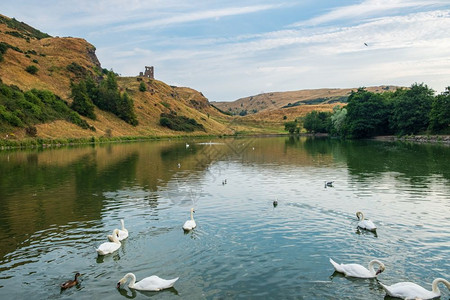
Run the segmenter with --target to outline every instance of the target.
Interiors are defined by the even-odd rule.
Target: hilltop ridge
[[[211,102],[211,104],[228,113],[245,115],[250,114],[256,114],[259,112],[265,112],[275,110],[291,108],[306,105],[323,105],[345,103],[348,97],[352,91],[356,91],[357,88],[323,88],[319,89],[308,89],[292,91],[263,93],[238,99],[230,102],[223,101]],[[387,91],[394,91],[401,87],[385,85],[379,86],[367,87],[366,90],[377,93],[381,93]]]

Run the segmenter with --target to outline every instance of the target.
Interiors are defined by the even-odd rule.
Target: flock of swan
[[[432,290],[430,291],[412,282],[401,282],[391,285],[386,285],[380,282],[380,284],[388,296],[409,300],[419,300],[432,299],[440,297],[441,293],[438,287],[438,283],[443,283],[450,291],[450,282],[442,278],[436,278],[432,283]],[[329,260],[336,272],[343,273],[345,276],[359,278],[375,278],[385,270],[385,265],[380,261],[376,259],[370,261],[367,269],[359,264],[354,263],[346,264],[339,264],[330,258]],[[376,227],[373,222],[364,218],[364,214],[358,211],[356,215],[359,221],[357,226],[361,229],[367,230],[372,232],[376,232]],[[378,265],[378,269],[375,270],[374,265]]]
[[[391,285],[386,285],[380,282],[381,286],[389,296],[404,299],[420,299],[424,300],[437,298],[441,295],[438,284],[443,283],[450,291],[450,282],[442,278],[436,278],[432,283],[432,290],[430,291],[412,282],[401,282]],[[380,261],[376,259],[370,261],[367,268],[357,263],[343,264],[339,264],[330,258],[329,260],[336,272],[343,273],[345,276],[357,278],[375,278],[385,270],[385,265]],[[158,291],[172,287],[179,278],[169,279],[170,280],[163,279],[155,275],[147,277],[136,283],[136,276],[132,273],[128,273],[117,282],[117,289],[130,280],[128,288],[144,291]],[[121,247],[121,241],[129,237],[128,231],[125,227],[123,218],[121,221],[122,229],[114,229],[111,235],[107,235],[109,242],[102,243],[96,250],[99,255],[105,255],[113,253]],[[365,218],[363,213],[359,211],[356,214],[358,221],[358,228],[370,231],[375,233],[377,228],[373,222]],[[194,208],[190,208],[190,218],[182,226],[183,230],[190,231],[196,227],[196,223],[193,215],[195,212]],[[80,273],[76,273],[74,280],[69,280],[60,285],[62,289],[69,288],[77,284]],[[278,202],[276,199],[273,203],[274,207],[278,206]],[[325,182],[325,186],[332,186],[332,183]],[[373,266],[378,265],[377,271]]]
[[[160,290],[171,288],[180,277],[166,280],[154,275],[144,278],[138,282],[136,282],[136,276],[132,273],[128,273],[117,282],[117,288],[119,288],[130,280],[128,287],[132,289],[144,291],[162,291]],[[118,250],[121,246],[121,241],[128,238],[129,234],[127,229],[125,227],[123,219],[120,219],[122,229],[114,229],[111,235],[107,235],[109,242],[105,242],[99,245],[96,251],[100,256],[111,254]],[[195,210],[191,207],[191,218],[184,223],[182,227],[185,231],[190,231],[196,227],[196,223],[193,217]],[[68,280],[60,285],[61,289],[66,289],[79,284],[78,278],[82,274],[76,272],[74,280]]]

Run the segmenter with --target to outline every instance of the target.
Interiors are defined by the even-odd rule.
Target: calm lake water
[[[365,266],[376,257],[385,263],[387,270],[378,277],[381,282],[391,284],[401,281],[412,281],[428,289],[436,277],[450,278],[450,147],[446,146],[303,138],[276,137],[262,138],[199,140],[175,141],[163,141],[10,152],[0,151],[0,298],[5,299],[120,299],[128,298],[189,299],[383,299],[385,294],[376,280],[350,279],[335,273],[329,258],[345,263],[357,262]],[[179,277],[174,288],[157,293],[134,291],[125,286],[119,291],[115,283],[128,272],[134,272],[138,280],[151,275],[169,279]],[[119,224],[122,217],[130,234],[116,254],[98,257],[95,250]],[[377,234],[357,230],[356,211],[361,211],[378,226]],[[76,272],[82,273],[81,285],[64,291],[60,291],[59,284],[73,277]],[[196,229],[186,235],[181,227],[188,218],[191,206],[195,208]],[[440,285],[444,300],[450,298],[450,291]],[[324,180],[334,180],[334,187],[325,188]],[[271,203],[278,198],[277,208]]]

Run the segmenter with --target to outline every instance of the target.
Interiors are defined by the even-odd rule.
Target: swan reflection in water
[[[373,235],[373,236],[378,238],[378,235],[376,231],[372,231],[362,230],[358,227],[357,226],[355,233],[359,235]]]
[[[159,292],[141,291],[133,289],[124,289],[126,288],[117,289],[120,294],[124,297],[129,299],[133,299],[137,297],[138,293],[145,296],[149,297],[153,297],[157,294],[168,293],[170,293],[176,296],[180,296],[177,290],[173,287]]]

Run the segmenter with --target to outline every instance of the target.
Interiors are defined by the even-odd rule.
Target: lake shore
[[[414,135],[400,136],[402,137],[396,136],[391,135],[389,136],[379,136],[373,137],[374,140],[385,141],[400,141],[404,142],[425,143],[434,143],[450,145],[450,135]]]

